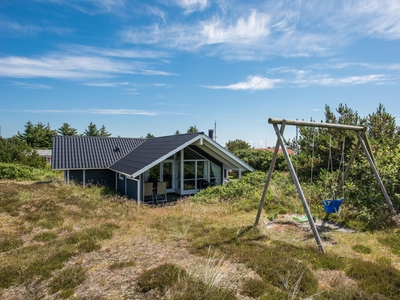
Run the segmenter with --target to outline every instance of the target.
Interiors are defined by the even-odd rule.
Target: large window
[[[196,160],[194,161],[185,161],[184,164],[184,190],[194,190],[202,188],[204,186],[203,183],[208,181],[208,161],[204,160]]]
[[[184,190],[189,190],[196,189],[196,161],[185,161],[184,164]]]
[[[210,163],[210,167],[211,165],[210,172],[210,184],[213,185],[217,185],[221,184],[221,168],[217,165],[211,162]]]
[[[154,187],[156,187],[156,183],[161,181],[166,182],[167,189],[172,189],[173,187],[173,162],[168,161],[164,161],[164,162],[153,167],[149,170],[144,173],[144,181],[147,182],[152,182],[154,183]]]

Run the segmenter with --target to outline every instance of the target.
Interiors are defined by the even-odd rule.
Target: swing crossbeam
[[[268,118],[268,123],[274,125],[274,124],[279,125],[280,125],[285,122],[285,125],[298,126],[310,127],[321,128],[329,128],[346,131],[347,130],[358,131],[362,131],[361,132],[365,130],[365,128],[366,127],[349,125],[339,124],[330,123],[312,122],[307,121],[291,120],[272,118]]]
[[[277,140],[275,149],[264,187],[255,221],[254,226],[258,225],[267,192],[274,168],[279,148],[281,147],[291,174],[293,180],[295,184],[308,220],[312,230],[319,249],[321,252],[325,253],[320,237],[315,225],[296,173],[291,162],[283,137],[284,131],[286,125],[313,127],[324,128],[329,128],[346,131],[347,130],[355,132],[358,138],[358,142],[352,154],[350,161],[347,166],[344,175],[345,178],[348,175],[351,163],[353,162],[359,149],[362,149],[371,167],[389,208],[399,224],[398,217],[378,172],[375,166],[375,162],[370,145],[370,144],[366,135],[366,128],[361,126],[346,125],[340,124],[326,123],[310,122],[304,121],[269,118],[268,122],[274,126],[274,129],[277,136]],[[338,210],[343,199],[340,203],[336,201],[335,205],[339,204],[336,211]],[[340,184],[340,186],[344,184],[344,177]],[[323,200],[326,201],[335,201],[333,200]],[[281,125],[280,129],[277,125]],[[327,205],[331,203],[326,202]],[[335,200],[339,201],[340,199]]]

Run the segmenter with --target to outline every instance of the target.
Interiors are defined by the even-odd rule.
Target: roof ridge
[[[162,136],[151,138],[145,138],[148,139],[163,138],[171,137],[175,137],[189,135],[198,135],[203,134],[204,136],[204,132],[197,132],[193,133],[190,133],[176,134],[164,136]]]

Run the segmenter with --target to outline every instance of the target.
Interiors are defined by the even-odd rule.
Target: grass
[[[390,230],[371,232],[350,232],[329,231],[321,234],[327,254],[319,253],[311,233],[300,229],[290,222],[282,222],[281,215],[292,208],[283,206],[285,201],[273,199],[273,211],[264,210],[259,227],[252,227],[257,210],[226,203],[203,204],[186,201],[175,205],[152,208],[134,204],[101,187],[84,188],[51,182],[45,183],[0,181],[0,298],[53,299],[156,299],[272,299],[400,299],[400,284],[398,231]]]

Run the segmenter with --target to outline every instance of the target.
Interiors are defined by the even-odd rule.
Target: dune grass
[[[55,182],[44,183],[0,181],[0,298],[5,300],[20,297],[28,299],[208,299],[303,299],[400,299],[400,286],[398,230],[390,230],[371,232],[351,232],[329,231],[321,233],[327,254],[318,253],[312,234],[291,221],[283,221],[282,216],[290,207],[276,211],[276,201],[272,210],[265,209],[259,227],[252,227],[256,211],[227,203],[204,204],[192,202],[190,198],[171,205],[155,207],[140,206],[101,187],[84,188]]]

